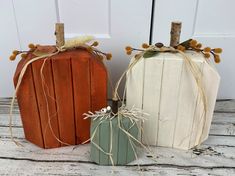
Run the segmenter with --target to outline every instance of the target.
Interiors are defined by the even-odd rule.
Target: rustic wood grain
[[[74,145],[76,144],[75,135],[75,123],[74,114],[73,93],[72,76],[70,55],[65,52],[52,58],[52,67],[54,79],[55,92],[55,96],[57,109],[59,126],[60,136],[59,135],[60,139],[63,143],[71,144],[69,145]],[[67,144],[63,144],[61,145],[65,145]]]
[[[217,102],[217,104],[226,104],[230,107],[220,107],[223,111],[223,113],[215,113],[213,119],[209,137],[200,148],[205,151],[198,155],[192,150],[186,151],[169,148],[159,147],[151,147],[152,153],[140,152],[138,160],[133,162],[126,166],[120,167],[111,167],[99,166],[90,161],[90,144],[75,146],[77,147],[71,146],[54,149],[42,149],[26,141],[24,138],[23,130],[19,114],[14,114],[13,123],[14,121],[14,135],[16,138],[24,147],[16,146],[10,139],[8,124],[8,114],[6,110],[1,111],[2,106],[6,108],[10,99],[0,99],[0,171],[1,175],[84,175],[111,175],[113,172],[116,175],[187,175],[235,175],[235,134],[230,132],[235,131],[235,113],[224,113],[227,109],[229,111],[231,110],[229,102]],[[140,165],[141,171],[138,170],[138,164]]]
[[[59,147],[60,143],[56,140],[55,136],[59,137],[59,132],[58,121],[56,104],[55,99],[54,86],[52,68],[51,61],[50,59],[45,62],[43,69],[42,76],[41,73],[41,68],[44,61],[45,60],[39,60],[33,63],[32,64],[33,75],[35,87],[36,96],[37,96],[39,115],[40,113],[40,118],[42,131],[44,143],[44,147],[47,148],[52,148]],[[50,129],[49,123],[51,124],[51,128]]]
[[[107,76],[107,72],[103,63],[100,61],[96,59],[92,58],[91,60],[90,58],[90,64],[91,72],[90,70],[91,90],[91,107],[92,111],[96,111],[99,110],[104,107],[107,106],[107,80],[108,80]]]
[[[24,127],[25,135],[26,133],[25,138],[35,144],[41,147],[44,147],[44,143],[43,138],[41,124],[38,106],[38,102],[34,89],[35,89],[35,85],[33,75],[32,66],[30,65],[27,69],[22,80],[21,85],[18,90],[17,95],[18,102],[20,107],[20,114],[26,118],[21,119]],[[14,83],[16,87],[17,81],[18,83],[19,72],[24,64],[24,60],[21,60],[21,61],[17,67],[14,77]],[[30,59],[32,57],[30,53],[26,59],[26,60]],[[24,94],[20,93],[24,91]]]
[[[90,54],[84,50],[81,50],[79,53],[75,52],[71,53],[70,58],[71,56],[71,69],[73,77],[72,76],[73,89],[74,101],[75,113],[76,137],[76,143],[79,144],[89,139],[90,133],[90,120],[88,119],[84,120],[83,117],[83,113],[86,112],[91,111],[91,92],[90,65],[90,60],[92,59]]]

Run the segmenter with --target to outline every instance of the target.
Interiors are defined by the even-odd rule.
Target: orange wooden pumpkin
[[[36,61],[29,65],[24,75],[17,93],[17,98],[21,115],[25,136],[27,140],[43,148],[51,148],[63,146],[67,143],[71,145],[79,144],[90,138],[90,120],[83,120],[83,113],[89,111],[95,111],[106,106],[107,94],[107,74],[106,69],[102,61],[94,54],[88,51],[84,48],[75,48],[77,49],[68,50],[48,58],[47,59],[42,70],[44,77],[41,76],[41,68],[45,58]],[[22,69],[25,63],[35,57],[32,52],[29,52],[26,58],[21,60],[18,65],[14,77],[14,84],[16,86],[20,72]],[[43,51],[56,49],[55,47],[49,46],[40,46]]]

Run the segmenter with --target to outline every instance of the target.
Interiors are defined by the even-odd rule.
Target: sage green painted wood
[[[118,118],[116,117],[111,120],[112,126],[112,134],[111,133],[110,123],[110,119],[105,120],[99,125],[100,121],[100,119],[95,120],[92,120],[91,127],[91,136],[94,132],[94,131],[98,124],[99,126],[95,136],[93,141],[95,141],[105,152],[109,152],[110,150],[110,145],[112,145],[112,158],[115,166],[116,165],[124,165],[134,160],[135,158],[134,153],[129,142],[129,140],[126,134],[119,128],[118,123]],[[112,165],[112,163],[109,156],[105,154],[94,146],[94,144],[91,144],[91,159],[98,164],[103,165]],[[129,119],[120,117],[120,126],[126,130],[130,129],[129,128],[131,123]],[[130,133],[137,138],[138,134],[138,129],[135,124],[130,130]],[[110,144],[110,135],[112,135],[112,139],[112,144]],[[127,151],[132,151],[133,152],[129,152]]]
[[[96,146],[91,142],[91,147],[90,149],[91,153],[90,157],[91,155],[91,160],[95,162],[95,163],[99,163],[99,153],[100,153]],[[98,120],[91,120],[91,125],[90,132],[91,136],[94,132],[94,131],[98,125],[100,121],[101,120],[96,119]],[[96,133],[96,134],[93,139],[93,143],[94,141],[98,146],[99,144],[99,128],[98,126]]]
[[[112,144],[112,158],[115,166],[116,164],[117,166],[118,160],[118,147],[119,139],[118,141],[119,135],[118,121],[117,118],[114,118],[112,121],[112,127],[113,131],[112,136],[113,141]],[[111,161],[109,159],[109,165],[112,165]]]
[[[118,165],[123,165],[127,164],[127,153],[128,139],[127,134],[125,134],[120,128],[119,133],[119,142],[118,146],[119,144],[118,151]],[[120,125],[123,129],[128,130],[129,123],[129,119],[120,117]]]
[[[135,140],[131,139],[132,143],[134,144],[132,148],[130,141],[130,140],[128,141],[127,152],[127,163],[128,163],[136,159],[135,152],[137,155],[138,151],[137,153],[137,148],[134,146],[139,144],[135,141]],[[139,131],[137,126],[135,122],[132,123],[131,121],[129,124],[129,128],[128,132],[134,137],[138,140],[138,133],[139,135],[138,131]]]
[[[99,145],[103,150],[104,151],[107,153],[109,153],[110,147],[110,123],[109,125],[110,120],[109,119],[102,122],[102,123],[99,128],[100,128],[99,139],[99,143],[100,141]],[[99,164],[104,165],[108,165],[109,163],[109,156],[101,151],[99,151],[99,155],[100,159]]]

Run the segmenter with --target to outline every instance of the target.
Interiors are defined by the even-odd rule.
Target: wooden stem
[[[56,46],[59,47],[63,46],[65,42],[64,37],[64,24],[62,23],[57,23],[55,24],[55,28],[56,42]]]
[[[180,36],[182,23],[180,22],[172,22],[171,25],[171,30],[170,35],[171,33],[170,46],[173,47],[174,47],[178,45],[180,40]]]
[[[116,99],[112,99],[112,111],[115,115],[118,111],[118,100]]]

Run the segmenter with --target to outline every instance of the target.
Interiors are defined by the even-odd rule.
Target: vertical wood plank
[[[119,131],[120,129],[118,127],[118,122],[117,118],[114,118],[112,121],[112,127],[113,131],[112,136],[113,141],[112,144],[112,156],[114,164],[115,165],[117,165],[118,161],[118,152],[119,136]],[[109,165],[112,165],[111,161],[109,159]]]
[[[121,130],[119,130],[119,134],[118,151],[118,165],[125,165],[127,162],[127,154],[128,140],[127,135]],[[126,118],[124,118],[120,117],[120,125],[123,129],[127,130],[129,126],[129,120]]]
[[[161,95],[160,101],[159,122],[157,146],[172,146],[174,134],[175,124],[177,116],[176,117],[177,111],[177,101],[179,93],[179,84],[181,76],[182,63],[181,56],[179,55],[174,54],[168,53],[164,53],[164,61],[162,82]]]
[[[207,99],[207,104],[208,110],[205,117],[202,116],[203,111],[204,107],[200,99],[199,102],[196,108],[195,113],[192,136],[190,145],[192,147],[199,144],[204,141],[208,137],[208,133],[211,125],[212,115],[213,117],[213,111],[217,95],[218,88],[219,84],[219,76],[213,69],[213,68],[208,67],[207,63],[205,61],[202,68],[203,72],[203,83],[204,89]],[[208,80],[210,80],[210,84],[208,84]]]
[[[208,137],[209,132],[213,115],[215,105],[220,81],[220,77],[217,71],[212,66],[205,62],[204,63],[203,80],[203,84],[205,87],[205,89],[204,89],[207,96],[207,111],[205,125],[203,130],[202,141],[206,140]]]
[[[46,61],[43,69],[44,83],[42,81],[41,75],[40,71],[43,63],[43,60],[39,60],[35,62],[32,63],[33,74],[34,78],[35,88],[38,104],[43,135],[45,148],[50,148],[59,147],[60,145],[59,141],[57,141],[56,137],[59,138],[59,132],[57,115],[57,111],[56,109],[54,87],[53,78],[50,59]],[[43,86],[46,96],[45,98],[45,96],[43,90]],[[49,125],[49,121],[50,121],[51,127],[51,129]],[[48,104],[48,110],[47,107],[47,102]],[[48,118],[48,114],[49,112],[49,116]]]
[[[27,69],[25,73],[20,86],[17,93],[17,99],[19,106],[22,121],[25,135],[25,138],[31,142],[43,148],[44,146],[40,119],[38,107],[37,100],[35,92],[35,89],[33,77],[32,67],[30,64]],[[22,67],[23,65],[22,61],[21,63],[17,69],[16,68],[16,73],[14,79],[14,80],[15,87],[18,79],[18,74],[21,69],[21,65]]]
[[[93,137],[93,142],[99,146],[100,144],[100,125],[97,129],[97,127],[100,121],[99,119],[93,120],[92,118],[91,123],[90,133],[92,136],[95,131],[94,139]],[[91,145],[91,158],[94,162],[99,163],[100,159],[99,160],[100,156],[100,151],[92,142]]]
[[[138,61],[127,74],[126,79],[126,104],[127,108],[131,109],[134,106],[136,108],[142,109],[143,107],[143,94],[144,76],[145,62],[143,58],[140,58],[142,59]],[[138,135],[138,139],[141,140],[142,135],[141,131]],[[132,58],[131,63],[133,62],[135,58]],[[141,128],[143,124],[139,124],[139,125]]]
[[[91,83],[91,89],[90,87],[91,95],[91,107],[92,111],[96,111],[99,110],[104,107],[107,106],[107,72],[105,67],[103,63],[94,58],[93,58],[91,59],[90,60],[90,69],[91,79],[90,77]]]
[[[193,122],[196,103],[198,92],[198,90],[197,85],[193,76],[191,72],[187,67],[184,61],[182,61],[183,63],[182,74],[180,84],[180,90],[178,100],[178,105],[177,118],[175,126],[174,141],[173,146],[174,148],[187,149],[189,148],[190,139],[192,131],[191,130]],[[193,60],[194,58],[194,63],[195,61],[200,68],[201,68],[202,63],[196,58],[191,55],[190,56]]]
[[[73,96],[72,75],[70,58],[69,53],[65,52],[58,55],[52,57],[52,64],[54,79],[55,91],[56,97],[56,101],[58,116],[59,126],[60,136],[60,140],[65,143],[72,145],[76,144],[75,139],[75,126],[74,111]]]
[[[127,160],[126,162],[128,163],[136,159],[135,154],[136,153],[137,155],[138,151],[137,150],[139,149],[135,148],[135,145],[138,145],[137,141],[136,143],[132,138],[128,139],[130,138],[126,139],[128,140],[127,153]],[[136,123],[134,126],[132,122],[130,122],[129,125],[128,129],[129,129],[128,131],[131,135],[137,139],[139,131],[139,130],[136,125]],[[132,144],[129,142],[132,141]]]
[[[110,119],[106,120],[100,125],[99,144],[101,148],[102,149],[107,153],[109,153],[110,141],[110,127],[109,120]],[[109,158],[110,160],[109,156],[101,151],[99,151],[100,153],[100,157],[99,164],[102,165],[108,165],[109,163]]]
[[[143,75],[144,77],[144,59],[141,59],[128,73],[126,79],[126,104],[128,108],[132,108],[134,105],[134,107],[142,109],[143,88],[144,80]],[[134,58],[133,58],[131,62],[135,61],[134,60]]]
[[[92,59],[89,53],[84,50],[84,51],[80,50],[79,53],[77,51],[72,53],[71,54],[72,71],[73,77],[74,100],[75,117],[76,127],[76,143],[79,144],[89,139],[90,135],[90,119],[83,120],[84,116],[82,114],[91,110],[90,93],[90,60]]]
[[[193,122],[191,131],[190,144],[190,148],[194,147],[194,146],[198,145],[198,140],[200,135],[201,135],[203,123],[204,123],[203,121],[204,117],[203,119],[203,113],[204,109],[203,104],[201,100],[201,96],[198,90],[197,93],[197,97],[194,113]],[[202,74],[205,74],[203,73],[204,71],[204,62],[203,64],[202,62],[201,67]]]
[[[144,112],[148,113],[150,115],[145,118],[149,119],[147,120],[143,123],[143,127],[142,142],[145,144],[152,145],[156,145],[157,143],[158,130],[157,129],[158,125],[159,111],[159,104],[161,89],[162,70],[163,68],[163,56],[164,55],[160,54],[156,57],[150,58],[145,59],[145,70],[144,79],[143,108]]]

